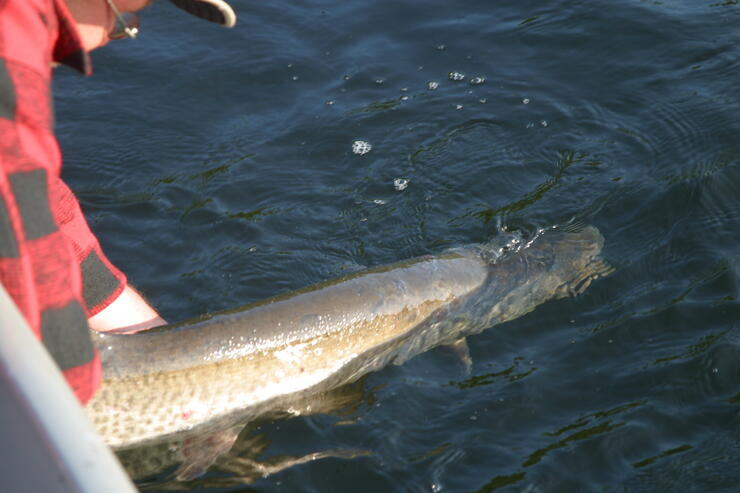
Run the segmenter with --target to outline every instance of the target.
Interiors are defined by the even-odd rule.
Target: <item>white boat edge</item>
[[[111,450],[99,436],[42,343],[35,337],[4,287],[0,284],[0,434],[3,444],[0,451],[0,490],[17,492],[114,493],[136,493],[137,490]]]

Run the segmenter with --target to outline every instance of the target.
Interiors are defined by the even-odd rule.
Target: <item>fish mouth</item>
[[[606,261],[598,256],[593,258],[579,274],[564,286],[567,295],[572,296],[576,296],[582,294],[591,284],[595,280],[599,278],[608,276],[616,270]]]
[[[565,236],[560,240],[559,249],[565,259],[572,259],[564,263],[569,266],[568,271],[574,275],[560,287],[561,296],[576,296],[582,294],[591,284],[596,279],[607,276],[615,271],[614,267],[600,256],[604,243],[604,237],[595,226],[573,223],[557,229]]]

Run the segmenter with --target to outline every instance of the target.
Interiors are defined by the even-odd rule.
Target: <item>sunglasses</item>
[[[121,39],[127,37],[131,39],[135,39],[138,33],[140,23],[138,15],[130,12],[121,13],[115,5],[113,0],[105,0],[116,17],[116,23],[114,29],[109,34],[109,39],[114,40]]]

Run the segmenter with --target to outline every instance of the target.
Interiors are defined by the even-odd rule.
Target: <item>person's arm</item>
[[[88,319],[90,328],[100,332],[133,333],[166,324],[165,320],[150,306],[142,296],[129,285],[126,286],[120,295],[109,305],[101,311]]]
[[[113,331],[124,333],[131,333],[162,325],[166,323],[150,305],[128,283],[126,276],[109,261],[103,252],[96,237],[92,233],[76,198],[67,185],[58,178],[54,178],[50,185],[50,198],[51,208],[59,228],[70,244],[69,248],[73,250],[80,265],[82,296],[88,312],[88,325],[95,330],[105,332]]]

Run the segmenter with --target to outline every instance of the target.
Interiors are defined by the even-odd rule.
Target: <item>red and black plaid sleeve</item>
[[[60,178],[61,155],[53,131],[50,83],[52,62],[57,61],[73,65],[84,73],[91,73],[89,58],[81,47],[75,26],[62,0],[0,0],[0,279],[35,333],[42,341],[81,401],[85,402],[92,396],[101,378],[100,363],[89,338],[87,318],[100,311],[116,298],[125,287],[126,279],[104,256],[96,239],[89,230],[76,199]]]

